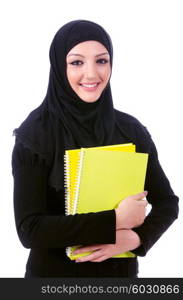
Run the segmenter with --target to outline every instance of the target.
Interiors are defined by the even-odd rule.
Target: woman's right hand
[[[115,210],[116,214],[116,229],[130,229],[141,225],[144,221],[145,217],[146,207],[148,203],[146,199],[144,199],[147,195],[147,191],[144,191],[144,192],[130,196],[121,201],[118,206]]]

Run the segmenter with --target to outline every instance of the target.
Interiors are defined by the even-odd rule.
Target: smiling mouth
[[[80,86],[84,88],[86,90],[90,90],[91,91],[96,90],[96,89],[100,83],[101,82],[96,83],[98,82],[94,83],[80,83]]]
[[[97,83],[89,84],[85,83],[87,84],[83,83],[82,85],[82,83],[79,85],[90,88],[95,87],[99,84]]]

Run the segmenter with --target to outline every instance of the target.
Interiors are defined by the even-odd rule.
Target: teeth
[[[80,84],[85,87],[92,88],[97,86],[97,84]]]

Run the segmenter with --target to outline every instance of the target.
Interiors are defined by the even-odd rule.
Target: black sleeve
[[[63,212],[57,214],[50,212],[47,204],[48,198],[47,188],[48,174],[49,170],[44,161],[38,158],[37,154],[32,154],[30,150],[26,148],[20,143],[16,142],[13,150],[12,159],[12,168],[14,180],[14,207],[16,227],[20,241],[21,241],[25,248],[59,248],[77,245],[87,245],[99,243],[115,243],[116,221],[115,210],[104,211],[96,213],[78,214],[65,216]]]
[[[147,201],[152,205],[152,209],[142,225],[137,228],[133,229],[139,236],[143,245],[132,251],[136,254],[140,256],[144,256],[147,252],[155,243],[174,221],[178,216],[178,197],[174,193],[166,176],[159,162],[156,148],[150,136],[150,151],[146,177],[145,188],[148,192]]]

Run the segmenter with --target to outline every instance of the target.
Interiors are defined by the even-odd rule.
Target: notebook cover
[[[81,157],[80,168],[80,173],[78,177],[76,192],[74,196],[74,204],[72,213],[95,212],[116,208],[120,201],[130,195],[132,195],[143,191],[144,187],[146,169],[147,165],[148,154],[118,151],[106,151],[102,149],[98,152],[96,148],[83,148],[80,153]],[[67,254],[71,259],[86,255],[86,253],[76,255],[72,255],[73,250],[77,247],[68,247]],[[133,257],[135,256],[132,252],[127,252],[114,257]]]

